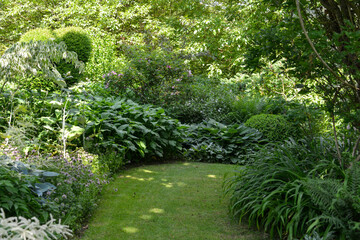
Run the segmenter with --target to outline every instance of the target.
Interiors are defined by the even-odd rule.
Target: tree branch
[[[317,57],[322,63],[332,74],[334,76],[340,81],[346,85],[356,90],[360,90],[355,86],[350,84],[336,73],[323,59],[318,52],[315,47],[307,32],[305,28],[303,19],[301,13],[299,0],[295,0],[299,18],[300,24],[306,38],[310,45]],[[341,76],[341,73],[340,74]]]

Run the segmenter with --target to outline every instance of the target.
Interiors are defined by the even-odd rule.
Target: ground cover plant
[[[179,162],[171,164],[151,165],[130,169],[121,173],[112,183],[107,186],[104,192],[104,197],[89,223],[89,228],[81,239],[97,239],[101,238],[110,239],[218,239],[264,239],[266,236],[259,232],[253,232],[242,225],[238,226],[228,217],[226,207],[228,199],[223,199],[221,187],[224,174],[231,172],[234,166],[230,165]]]

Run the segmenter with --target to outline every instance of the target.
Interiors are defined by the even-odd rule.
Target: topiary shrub
[[[55,35],[54,34],[50,29],[44,28],[37,28],[29,31],[22,35],[19,41],[20,42],[28,42],[32,40],[33,41],[50,41],[55,39]]]
[[[282,116],[281,115],[267,114],[258,114],[260,115],[255,115],[248,119],[244,124],[248,127],[254,128],[258,130],[263,133],[264,137],[268,139],[270,141],[280,141],[285,139],[293,135],[294,130],[292,125]]]
[[[66,28],[61,28],[54,31],[56,37],[56,41],[59,42],[63,41],[66,45],[68,51],[72,51],[77,53],[79,60],[85,63],[89,60],[92,49],[91,39],[84,29],[77,27],[64,27]],[[57,66],[59,71],[64,77],[71,76],[66,78],[66,82],[68,85],[72,85],[80,80],[81,75],[77,69],[75,68],[73,64],[65,62],[66,61],[61,61]]]

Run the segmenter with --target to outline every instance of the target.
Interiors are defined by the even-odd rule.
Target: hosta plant
[[[239,124],[227,125],[222,124],[214,120],[210,120],[197,124],[189,125],[186,131],[187,135],[184,141],[185,150],[185,156],[194,161],[215,162],[239,164],[245,164],[248,158],[247,156],[253,152],[259,143],[261,143],[262,134],[258,131]]]

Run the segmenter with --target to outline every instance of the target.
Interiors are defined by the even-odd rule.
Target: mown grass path
[[[102,201],[90,221],[89,228],[81,239],[93,239],[116,240],[121,239],[148,240],[177,239],[192,240],[251,239],[263,239],[262,235],[232,221],[228,215],[227,200],[223,198],[222,189],[223,175],[233,171],[234,166],[218,164],[192,163],[173,163],[175,164],[152,165],[131,169],[117,176],[115,180],[107,186],[103,193]]]

